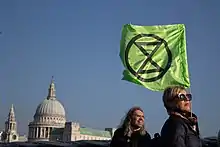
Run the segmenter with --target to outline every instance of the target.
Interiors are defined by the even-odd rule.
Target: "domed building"
[[[53,79],[52,80],[48,90],[48,94],[47,98],[42,101],[38,106],[34,115],[34,119],[33,121],[29,123],[29,131],[28,140],[31,141],[49,141],[50,136],[52,129],[57,128],[64,128],[66,123],[65,110],[63,106],[56,98],[56,94],[55,85]]]
[[[48,94],[47,98],[42,101],[37,107],[36,111],[34,115],[34,120],[31,122],[29,124],[28,141],[66,141],[87,140],[110,140],[115,130],[114,128],[107,128],[104,130],[98,130],[90,128],[84,127],[80,127],[80,124],[75,122],[66,122],[65,110],[62,104],[57,100],[56,95],[55,85],[53,80],[53,78],[49,87]]]

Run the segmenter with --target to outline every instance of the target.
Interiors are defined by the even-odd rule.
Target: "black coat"
[[[111,144],[110,142],[110,147],[150,147],[151,139],[150,135],[146,132],[146,134],[144,135],[140,135],[140,133],[138,132],[133,133],[130,137],[124,135],[124,129],[120,128],[116,130],[112,139]]]
[[[177,115],[171,115],[165,123],[161,131],[161,139],[160,144],[161,142],[161,147],[202,147],[201,140],[199,136],[199,134],[198,123],[195,124],[196,128],[197,128],[196,131],[191,127],[193,127],[191,122],[188,120],[181,117]]]

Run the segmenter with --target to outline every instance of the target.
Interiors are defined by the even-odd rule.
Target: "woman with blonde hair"
[[[180,86],[173,86],[166,88],[164,91],[163,98],[163,102],[169,116],[161,130],[161,146],[168,147],[201,147],[202,145],[201,143],[197,117],[194,113],[191,112],[191,105],[192,95],[189,93],[187,91],[184,87]]]
[[[125,117],[122,121],[120,126],[119,127],[115,132],[110,144],[110,147],[150,147],[151,139],[151,138],[148,132],[146,131],[144,123],[144,111],[139,107],[132,107],[128,112]]]

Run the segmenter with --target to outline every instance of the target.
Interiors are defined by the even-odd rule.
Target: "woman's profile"
[[[202,147],[201,143],[199,130],[197,116],[193,113],[191,111],[191,105],[192,95],[189,93],[187,91],[184,87],[178,86],[173,86],[165,89],[163,95],[163,102],[169,116],[162,128],[161,133],[161,146],[168,147]]]

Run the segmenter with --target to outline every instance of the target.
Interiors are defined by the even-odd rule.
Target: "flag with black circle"
[[[151,90],[155,91],[159,91],[164,90],[167,86],[176,85],[180,85],[186,88],[190,87],[190,82],[188,69],[187,56],[186,45],[185,28],[184,24],[161,25],[151,26],[139,26],[137,25],[127,24],[123,26],[122,32],[122,36],[120,44],[120,54],[121,60],[125,68],[122,79],[136,84],[141,85]]]

